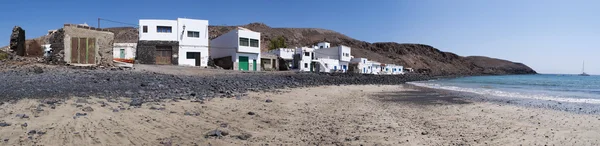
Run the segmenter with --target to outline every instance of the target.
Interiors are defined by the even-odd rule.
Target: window
[[[197,59],[194,57],[199,56],[200,56],[200,52],[186,52],[186,59]]]
[[[144,25],[143,28],[143,33],[147,33],[148,31],[148,26]]]
[[[200,33],[196,31],[188,31],[188,35],[187,33],[188,37],[196,38],[199,38]]]
[[[320,46],[320,48],[323,48],[323,46]]]
[[[308,63],[305,63],[304,66],[304,68],[308,68]]]
[[[247,38],[241,38],[240,36],[239,41],[239,45],[242,46],[249,46],[249,39]]]
[[[157,32],[160,33],[171,33],[172,31],[172,27],[168,26],[157,26]]]
[[[366,63],[366,60],[363,60],[363,63]]]
[[[310,56],[310,52],[305,52],[304,55],[306,56]]]
[[[250,46],[253,47],[259,47],[259,40],[255,39],[250,39]]]
[[[344,65],[342,66],[345,71],[347,68],[347,67],[348,66]]]

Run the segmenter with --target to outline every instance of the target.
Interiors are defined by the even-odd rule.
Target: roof
[[[243,30],[255,32],[257,31],[253,31],[249,29],[242,27],[238,27],[235,29],[239,30]]]
[[[274,59],[278,58],[278,56],[274,54],[266,52],[261,52],[261,58],[269,58]]]

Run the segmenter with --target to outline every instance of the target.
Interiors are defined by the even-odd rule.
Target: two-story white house
[[[136,59],[139,63],[146,64],[170,64],[186,66],[207,66],[209,55],[208,42],[209,38],[208,29],[208,20],[202,20],[182,18],[178,18],[177,20],[163,20],[145,19],[139,20],[140,29],[138,46],[136,52]]]
[[[210,43],[210,57],[214,60],[216,65],[224,68],[229,69],[247,71],[260,71],[260,60],[261,56],[260,45],[260,33],[241,27],[237,27],[237,28],[214,39]]]
[[[318,67],[319,67],[321,72],[333,72],[331,71],[340,72],[345,72],[348,70],[348,66],[350,62],[353,57],[351,55],[351,48],[346,46],[341,45],[339,46],[333,47],[329,47],[321,46],[321,44],[318,45],[319,49],[315,49],[314,51],[315,59],[312,61],[319,64]],[[325,69],[324,71],[322,70]]]

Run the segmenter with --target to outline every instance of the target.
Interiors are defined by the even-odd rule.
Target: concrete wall
[[[239,37],[247,38],[252,39],[256,39],[259,41],[259,45],[258,47],[244,46],[239,46],[237,52],[250,53],[254,53],[259,54],[261,53],[260,48],[260,42],[261,36],[260,38],[260,33],[257,32],[240,29],[237,30],[238,36],[238,38],[236,38],[239,42]]]
[[[179,49],[179,57],[178,64],[184,66],[195,66],[196,64],[196,60],[194,59],[187,59],[187,52],[200,52],[201,58],[201,65],[199,65],[204,67],[207,66],[209,58],[209,52],[208,47],[204,46],[181,46],[180,44]]]
[[[158,41],[177,41],[178,24],[176,20],[161,20],[145,19],[141,19],[143,20],[139,20],[139,40]],[[172,29],[171,33],[158,33],[157,30],[157,26],[170,26]],[[147,26],[148,30],[147,34],[143,32],[143,26]]]
[[[108,31],[95,28],[72,25],[66,24],[63,29],[64,31],[64,37],[63,41],[64,45],[64,58],[63,58],[66,63],[71,63],[71,38],[75,37],[80,38],[95,38],[96,42],[95,47],[96,52],[95,54],[96,60],[95,58],[96,63],[94,64],[109,66],[113,66],[113,50],[114,34]]]
[[[351,59],[351,48],[346,46],[338,46],[340,58],[340,59],[338,60],[343,61],[349,62]]]
[[[177,21],[177,30],[177,35],[180,47],[181,46],[185,46],[189,45],[198,46],[208,46],[209,39],[208,28],[209,23],[208,20],[187,19],[183,18],[178,18]],[[188,31],[192,31],[199,32],[199,36],[198,38],[192,37],[188,37]]]
[[[215,58],[220,58],[228,56],[234,56],[237,51],[238,43],[237,31],[231,31],[229,32],[224,34],[210,41],[210,47],[209,52],[210,57]]]
[[[113,58],[121,58],[120,51],[122,49],[124,49],[125,53],[125,58],[122,58],[123,59],[134,59],[136,51],[137,43],[114,43],[113,48]]]
[[[295,49],[287,48],[281,48],[277,49],[271,50],[268,52],[276,55],[284,59],[291,60],[293,59],[293,55],[296,53]]]
[[[333,48],[328,48],[316,49],[314,50],[316,59],[317,58],[330,59],[335,59],[339,60],[340,55],[339,54],[339,48],[335,47]]]
[[[178,54],[179,50],[178,42],[176,41],[150,41],[140,40],[138,43],[136,51],[136,63],[145,64],[155,64],[156,62],[155,54],[157,46],[168,46],[173,49],[172,50],[173,55],[171,60],[173,64],[177,65],[179,56]]]

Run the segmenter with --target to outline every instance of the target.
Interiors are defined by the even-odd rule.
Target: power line
[[[136,24],[134,24],[123,22],[112,20],[100,18],[98,18],[98,26],[96,27],[101,28],[100,25],[101,20],[115,23],[127,25],[134,26],[136,27],[140,25]]]

